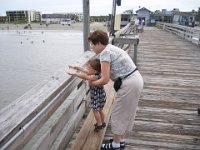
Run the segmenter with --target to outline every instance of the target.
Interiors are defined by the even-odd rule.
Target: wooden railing
[[[126,26],[119,30],[114,33],[116,39],[117,38],[121,36],[124,35],[134,34],[132,33],[136,30],[134,30],[135,27],[134,22],[131,22],[126,25]]]
[[[65,149],[79,124],[87,108],[87,104],[89,101],[89,87],[87,82],[76,77],[71,76],[66,74],[67,66],[58,72],[47,80],[42,82],[29,91],[12,103],[5,108],[0,111],[0,150],[50,150]],[[134,34],[129,38],[124,36],[124,35],[114,39],[114,43],[122,47],[128,44],[131,49],[132,44],[136,48],[139,40]],[[89,59],[95,56],[95,54],[89,51],[87,51],[73,64],[76,65],[84,66]],[[109,107],[112,106],[109,103]],[[109,112],[109,108],[106,110]],[[109,118],[109,114],[107,117]]]
[[[13,150],[30,149],[35,149],[48,150],[52,148],[55,149],[61,149],[67,145],[86,109],[86,104],[89,99],[88,96],[88,86],[85,81],[78,78],[73,77],[65,73],[67,65],[65,69],[61,70],[47,81],[42,82],[24,95],[12,103],[7,107],[0,112],[0,149],[2,150],[9,149]],[[83,54],[75,64],[78,65],[84,65],[88,60],[94,56],[94,53],[88,51]],[[31,144],[31,140],[34,140],[34,144]]]
[[[200,45],[200,29],[196,29],[196,28],[189,27],[173,24],[167,23],[163,23],[159,22],[155,25],[159,28],[167,31],[177,35],[196,44],[199,45]]]
[[[116,32],[115,33],[115,37],[112,42],[115,45],[123,49],[129,53],[132,59],[137,66],[137,53],[139,41],[139,36],[135,31],[135,26],[133,22],[131,22],[129,23],[123,28]],[[134,50],[135,51],[129,51],[132,50],[132,45]]]

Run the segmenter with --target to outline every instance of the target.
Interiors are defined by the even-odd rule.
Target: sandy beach
[[[39,25],[41,24],[37,23],[32,23],[31,25],[31,29],[30,28],[26,29],[23,28],[28,25],[26,24],[0,24],[0,30],[79,30],[83,30],[83,22],[78,22],[80,23],[71,24],[70,26],[66,25],[56,24],[49,24],[47,27],[46,24]],[[101,29],[105,31],[107,31],[107,27],[105,26],[105,22],[94,22],[90,24],[90,31],[93,31],[97,29]]]

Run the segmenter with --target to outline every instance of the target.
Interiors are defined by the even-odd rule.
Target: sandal
[[[101,148],[101,150],[120,150],[120,147],[116,148],[115,149],[112,145],[112,143],[107,143],[109,144],[103,144]]]
[[[125,142],[120,142],[120,148],[123,149],[125,148]],[[113,141],[113,139],[110,139],[109,142],[112,143]]]
[[[99,125],[95,126],[95,127],[94,131],[97,132],[99,132],[99,130],[103,129],[102,125],[98,126]]]
[[[106,123],[104,121],[101,126],[104,128],[105,126],[106,128]],[[96,122],[94,125],[95,127],[99,125],[97,124]]]

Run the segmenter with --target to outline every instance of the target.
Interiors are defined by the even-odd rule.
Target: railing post
[[[90,48],[89,49],[88,37],[90,30],[89,19],[90,15],[89,10],[89,0],[83,0],[83,37],[84,47],[84,51],[88,51]]]
[[[111,21],[110,31],[110,35],[114,35],[114,31],[115,33],[114,28],[115,19],[116,7],[116,0],[113,0],[112,12]]]
[[[137,39],[137,43],[134,44],[134,62],[137,67],[137,53],[138,49],[139,39]]]

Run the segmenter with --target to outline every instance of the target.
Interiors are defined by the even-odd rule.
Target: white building
[[[24,21],[29,23],[33,21],[39,21],[41,20],[41,16],[40,12],[33,10],[12,10],[10,11],[6,11],[7,21],[9,22],[20,21]]]
[[[74,13],[77,17],[78,15],[78,20],[81,21],[83,21],[83,13],[79,13],[76,12]]]
[[[149,20],[151,11],[147,9],[144,7],[141,8],[135,12],[137,13],[137,18],[140,19],[147,21]]]
[[[72,20],[72,22],[75,21],[82,21],[83,19],[83,14],[81,13],[55,13],[53,14],[42,14],[42,21],[48,23],[59,23],[57,24],[61,23],[62,25],[62,22],[67,22],[67,25],[69,21]]]

